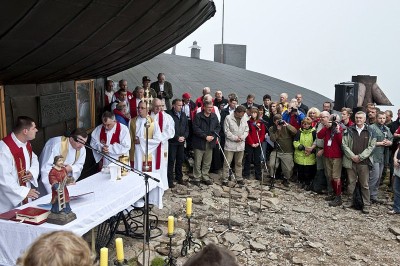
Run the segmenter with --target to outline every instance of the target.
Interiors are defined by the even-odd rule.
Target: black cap
[[[151,79],[147,76],[143,76],[142,80],[143,82],[146,81],[151,81]]]

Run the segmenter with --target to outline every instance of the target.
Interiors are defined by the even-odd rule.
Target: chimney
[[[194,41],[192,46],[188,47],[191,48],[191,58],[201,59],[200,58],[200,51],[201,47],[197,45],[197,41]]]
[[[223,58],[222,62],[225,64],[235,66],[241,68],[246,69],[246,45],[228,44],[223,44]],[[220,44],[215,44],[214,47],[214,62],[221,62],[221,53],[222,45]]]

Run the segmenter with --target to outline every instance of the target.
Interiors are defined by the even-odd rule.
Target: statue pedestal
[[[63,211],[59,213],[50,213],[47,219],[47,223],[55,224],[60,225],[64,225],[76,219],[77,218],[75,213],[71,212],[67,214]]]

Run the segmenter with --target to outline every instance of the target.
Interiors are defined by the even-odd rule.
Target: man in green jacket
[[[366,118],[366,113],[360,111],[355,114],[355,125],[348,127],[343,136],[342,147],[345,156],[343,156],[343,167],[347,168],[348,178],[348,189],[349,201],[343,207],[352,207],[353,205],[352,197],[357,181],[360,183],[363,202],[364,204],[362,212],[367,214],[370,210],[369,172],[369,168],[373,166],[373,159],[371,154],[375,147],[376,143],[376,137],[373,130],[369,126],[365,124]]]

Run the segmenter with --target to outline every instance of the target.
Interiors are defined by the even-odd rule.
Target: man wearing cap
[[[151,81],[149,77],[147,76],[143,76],[142,81],[142,85],[143,83],[142,87],[144,88],[145,96],[145,97],[149,97],[151,95],[151,97],[156,98],[157,96],[157,95],[153,88],[150,87],[150,83]],[[146,95],[148,89],[150,94],[150,95]]]
[[[167,81],[165,81],[165,74],[163,73],[159,73],[157,77],[158,81],[156,82],[151,83],[150,87],[153,88],[156,93],[156,97],[160,99],[161,99],[165,107],[164,110],[169,110],[171,109],[171,105],[170,100],[173,96],[173,92],[171,83]]]

